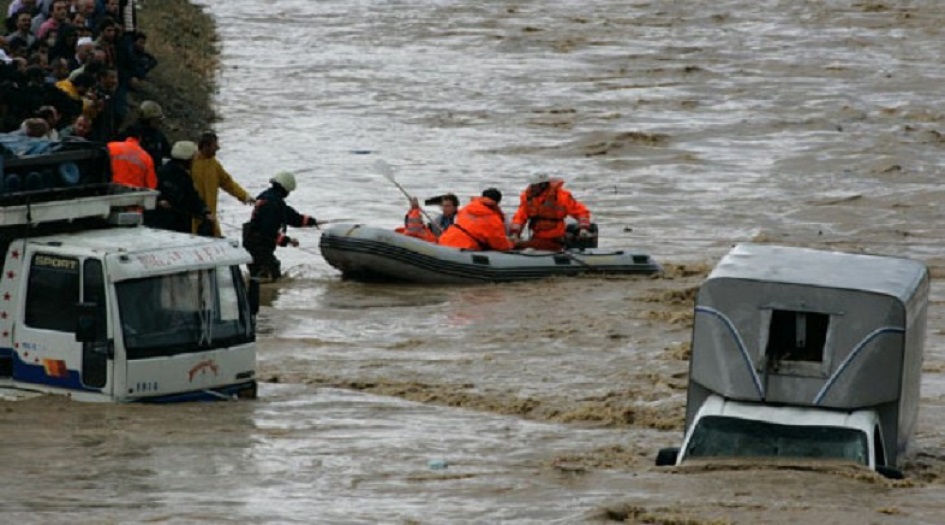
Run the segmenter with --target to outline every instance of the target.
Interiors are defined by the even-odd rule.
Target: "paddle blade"
[[[375,170],[389,180],[393,182],[396,182],[393,174],[393,170],[389,164],[383,160],[377,159],[373,164]]]

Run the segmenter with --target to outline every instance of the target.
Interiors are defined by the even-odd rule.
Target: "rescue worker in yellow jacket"
[[[591,236],[590,229],[591,222],[589,210],[567,190],[563,188],[564,180],[552,178],[546,173],[539,173],[529,179],[529,185],[520,195],[520,205],[511,222],[510,230],[516,248],[532,248],[540,250],[561,251],[565,246],[564,242],[566,233],[565,218],[570,216],[578,221],[579,237],[583,239]],[[519,240],[526,223],[531,231],[531,238],[525,242]]]
[[[216,153],[220,149],[217,135],[211,131],[207,131],[201,134],[198,143],[198,153],[192,163],[192,176],[195,188],[213,215],[217,215],[218,195],[220,188],[245,204],[251,205],[255,204],[255,200],[223,167],[216,157]],[[209,222],[195,219],[192,225],[192,233],[217,237],[222,237],[222,232],[218,221]]]
[[[506,235],[505,222],[505,217],[499,206],[502,196],[500,191],[494,188],[490,188],[482,192],[482,196],[473,198],[470,203],[459,210],[453,223],[440,237],[438,241],[440,245],[469,250],[484,251],[509,251],[515,247]]]

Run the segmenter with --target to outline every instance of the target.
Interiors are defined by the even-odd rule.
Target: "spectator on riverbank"
[[[39,108],[36,113],[36,117],[41,118],[47,123],[47,131],[44,137],[50,140],[55,141],[59,140],[60,136],[58,129],[58,125],[60,121],[60,114],[56,107],[51,105],[46,105]]]
[[[72,23],[78,28],[86,29],[90,34],[94,32],[94,25],[96,13],[96,0],[78,0],[72,18]]]
[[[116,136],[120,123],[115,95],[118,85],[118,72],[113,68],[107,68],[99,75],[94,93],[94,101],[96,113],[93,120],[91,139],[97,141],[106,142]]]
[[[74,54],[69,57],[68,56],[70,71],[74,71],[84,66],[92,56],[95,47],[94,42],[91,37],[80,37],[77,41]]]
[[[60,133],[61,140],[87,140],[88,137],[91,130],[91,121],[85,115],[79,114],[70,125],[66,126]]]
[[[32,21],[32,17],[39,12],[36,0],[13,0],[8,6],[6,22],[9,31],[15,25],[16,21],[15,17],[18,13],[23,12],[29,13]]]
[[[21,10],[14,14],[14,30],[6,35],[7,42],[17,39],[21,40],[27,48],[33,46],[37,40],[31,31],[32,16],[29,11]]]
[[[0,37],[0,110],[0,132],[17,131],[25,118],[31,117],[41,105],[52,106],[61,117],[58,126],[74,123],[78,114],[84,114],[94,127],[90,139],[106,142],[115,140],[128,112],[127,96],[129,91],[144,88],[142,82],[159,62],[147,49],[148,37],[136,27],[134,2],[130,0],[14,0],[7,3],[7,38]],[[170,145],[161,132],[161,145],[154,161],[157,166],[170,154]],[[45,87],[37,83],[40,78],[44,80]],[[86,72],[92,76],[80,77]],[[48,90],[53,85],[59,89]],[[95,27],[94,41],[91,36]]]
[[[64,26],[69,24],[68,18],[69,12],[69,5],[67,0],[54,0],[51,7],[48,18],[42,22],[38,29],[34,33],[38,40],[44,40],[51,31],[61,32],[64,28]]]
[[[94,103],[92,99],[91,91],[95,85],[95,79],[89,74],[83,73],[72,79],[66,79],[58,82],[54,85],[65,94],[69,99],[69,103],[59,107],[60,111],[64,114],[66,121],[72,121],[78,114],[85,114],[90,122],[94,115]]]
[[[158,64],[157,59],[146,49],[147,41],[147,35],[141,31],[125,32],[119,39],[117,47],[117,55],[120,85],[126,90],[138,90],[141,83]]]

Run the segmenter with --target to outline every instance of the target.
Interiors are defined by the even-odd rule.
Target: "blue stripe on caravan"
[[[860,342],[853,349],[827,381],[815,397],[813,401],[813,405],[819,405],[840,376],[850,364],[868,344],[881,335],[888,333],[892,333],[905,334],[905,328],[889,327],[884,327],[875,330],[869,334]]]
[[[696,306],[694,311],[710,314],[721,320],[729,330],[734,339],[739,350],[750,373],[760,399],[764,399],[764,393],[761,381],[753,366],[746,346],[734,324],[726,315],[716,309],[704,306]]]

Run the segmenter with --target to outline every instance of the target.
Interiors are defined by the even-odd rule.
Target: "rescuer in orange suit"
[[[405,226],[394,229],[396,232],[430,242],[437,243],[437,235],[424,223],[419,203],[416,197],[411,197],[409,201],[412,206],[405,217]]]
[[[126,140],[107,143],[112,173],[112,182],[122,185],[155,189],[157,185],[157,177],[152,157],[139,145],[139,137],[129,136]]]
[[[490,188],[483,191],[481,197],[476,197],[457,213],[455,221],[439,238],[438,244],[463,249],[481,251],[508,251],[515,247],[506,235],[504,215],[499,206],[502,196],[500,191],[494,188]]]
[[[542,250],[558,251],[563,249],[566,231],[565,218],[569,216],[577,220],[579,228],[579,237],[583,239],[590,237],[590,213],[584,205],[573,197],[571,193],[563,188],[564,181],[557,178],[551,178],[544,172],[529,178],[529,185],[521,194],[519,207],[512,220],[510,230],[516,248],[531,248]],[[532,236],[527,242],[519,240],[522,231],[527,222]]]
[[[439,204],[443,212],[432,219],[432,223],[426,224],[423,220],[423,213],[416,197],[409,197],[410,209],[405,216],[405,225],[394,230],[400,233],[427,241],[435,243],[438,237],[443,234],[450,225],[454,222],[459,205],[459,201],[455,194],[448,193],[426,200],[424,204]]]

